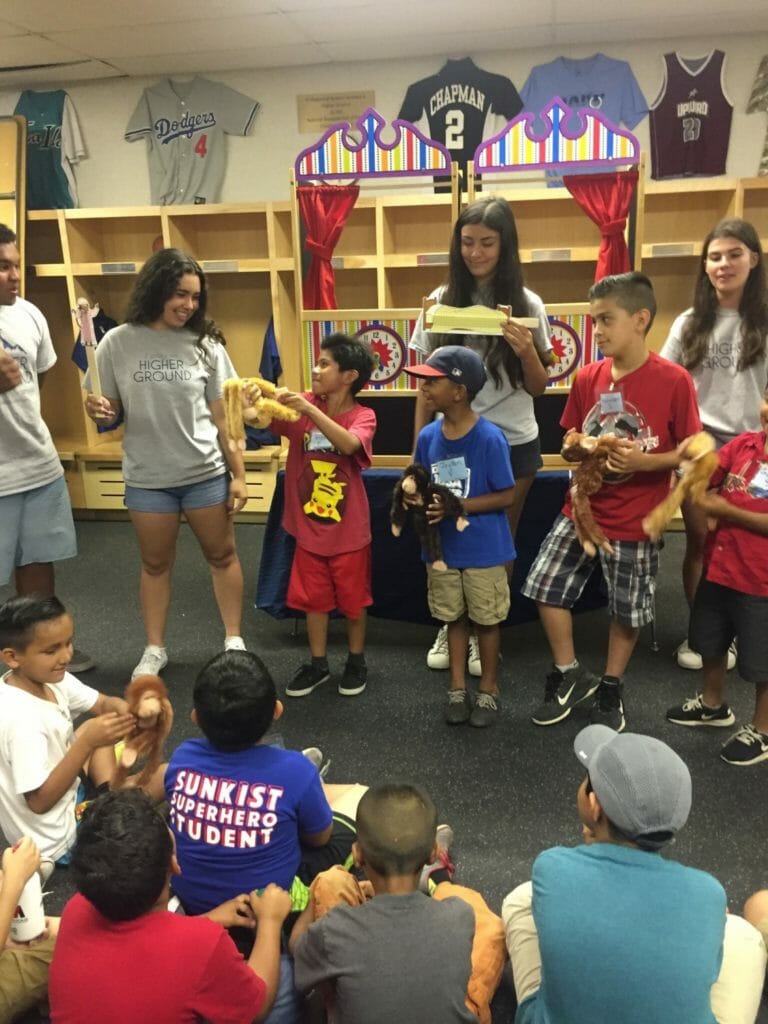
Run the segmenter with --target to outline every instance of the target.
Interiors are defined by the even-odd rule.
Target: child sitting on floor
[[[40,853],[34,841],[26,836],[15,845],[4,850],[2,860],[3,869],[0,873],[0,1024],[5,1024],[31,1009],[46,996],[49,972],[59,923],[59,918],[46,919],[45,930],[40,937],[23,944],[14,943],[9,938],[12,920],[15,916],[25,884],[40,867]]]
[[[43,877],[50,876],[54,863],[65,857],[75,841],[75,811],[81,772],[97,787],[107,785],[115,765],[114,744],[128,733],[135,723],[123,698],[107,696],[86,685],[66,671],[73,654],[73,620],[57,597],[31,594],[10,599],[0,609],[0,655],[9,669],[0,680],[0,826],[8,843],[13,844],[26,834],[32,837],[41,851]],[[85,712],[93,716],[75,730],[71,719]]]
[[[274,681],[261,660],[250,652],[233,650],[217,654],[200,672],[193,690],[193,719],[204,736],[184,741],[171,756],[165,779],[166,796],[170,805],[170,826],[175,838],[182,873],[173,880],[173,888],[187,913],[201,914],[241,892],[255,890],[273,882],[294,893],[296,910],[306,906],[306,886],[318,871],[348,858],[355,832],[353,819],[333,812],[315,765],[298,751],[278,749],[263,740],[270,727],[283,713],[283,704],[277,700]],[[348,787],[327,787],[332,798]]]
[[[369,789],[358,804],[358,839],[353,848],[356,865],[365,873],[369,884],[366,891],[352,876],[339,869],[323,872],[313,884],[313,901],[296,922],[289,942],[295,958],[296,987],[306,992],[320,985],[333,1008],[333,1024],[378,1024],[382,1021],[417,1021],[422,1024],[480,1021],[490,1023],[489,1003],[500,980],[504,958],[502,922],[490,912],[479,894],[452,884],[446,851],[437,848],[437,813],[431,799],[414,785],[390,784]],[[425,865],[432,866],[431,882],[441,879],[430,898],[418,890]],[[332,891],[330,900],[320,897],[320,884]],[[446,866],[441,872],[436,865],[442,861]]]

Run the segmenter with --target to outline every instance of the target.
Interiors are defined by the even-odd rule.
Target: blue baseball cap
[[[422,378],[431,378],[446,377],[456,384],[464,385],[471,399],[478,393],[486,382],[486,371],[481,357],[471,349],[457,345],[447,345],[439,348],[429,356],[425,364],[407,367],[406,371],[409,375]]]

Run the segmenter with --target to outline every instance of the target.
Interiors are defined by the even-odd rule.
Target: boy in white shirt
[[[0,607],[0,656],[9,668],[0,681],[0,827],[9,845],[26,835],[32,837],[41,851],[43,876],[48,877],[55,863],[68,854],[75,840],[75,809],[81,772],[97,786],[108,783],[115,764],[114,744],[128,733],[135,722],[124,699],[103,695],[66,671],[73,654],[73,620],[57,597],[33,594],[13,598]],[[84,713],[94,716],[74,730],[71,718]]]

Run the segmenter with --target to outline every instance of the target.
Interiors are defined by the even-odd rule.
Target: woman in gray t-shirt
[[[714,436],[718,447],[742,433],[761,429],[759,409],[768,380],[768,293],[765,264],[759,237],[754,227],[744,220],[733,218],[721,221],[705,239],[695,283],[693,306],[675,320],[660,355],[689,369],[696,389],[703,428]],[[706,518],[696,505],[686,501],[682,509],[686,531],[686,550],[683,565],[683,583],[687,600],[691,604],[703,571],[703,550],[707,531]],[[700,669],[702,664],[699,654],[690,649],[686,639],[676,652],[678,663],[683,668]],[[729,655],[729,670],[736,663],[733,650]]]
[[[210,566],[215,594],[224,629],[225,649],[244,649],[241,630],[243,576],[235,545],[232,516],[244,507],[247,497],[243,456],[227,444],[223,381],[235,374],[218,327],[207,317],[207,290],[205,276],[196,261],[177,249],[163,249],[154,254],[141,269],[131,296],[125,323],[107,333],[96,349],[102,396],[87,394],[86,411],[97,423],[114,422],[122,413],[125,418],[123,471],[126,503],[137,536],[142,560],[140,595],[147,645],[132,675],[157,674],[168,662],[164,639],[178,531],[183,512]],[[92,386],[88,375],[84,387]]]
[[[432,294],[438,301],[458,308],[482,304],[494,309],[499,305],[511,308],[511,319],[499,312],[500,335],[483,337],[474,335],[461,337],[430,334],[423,329],[423,316],[419,317],[408,346],[426,355],[442,344],[464,343],[482,357],[489,379],[471,404],[474,411],[501,428],[510,447],[510,459],[515,480],[515,500],[507,513],[514,536],[529,489],[542,462],[533,398],[543,393],[548,382],[547,365],[553,361],[549,327],[544,306],[539,296],[525,288],[519,252],[517,228],[512,208],[503,197],[490,195],[468,205],[456,221],[452,233],[447,284]],[[428,667],[439,669],[448,668],[447,630],[442,626],[427,656]],[[422,393],[417,394],[413,442],[429,419]],[[481,675],[477,637],[471,635],[468,662],[470,675]],[[531,329],[515,322],[514,317],[538,318],[539,325]]]

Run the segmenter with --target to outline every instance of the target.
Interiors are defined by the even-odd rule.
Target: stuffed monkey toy
[[[449,488],[431,481],[429,471],[421,464],[411,464],[405,470],[394,491],[390,513],[391,528],[394,536],[400,537],[407,518],[411,516],[415,533],[426,550],[428,558],[435,570],[444,571],[448,568],[444,560],[438,525],[430,525],[427,518],[427,507],[438,499],[443,505],[445,518],[456,518],[456,530],[463,531],[469,524],[469,520],[464,516],[461,501]]]
[[[593,437],[571,430],[565,437],[561,454],[565,461],[576,463],[571,488],[571,504],[574,523],[578,538],[586,554],[593,558],[599,548],[612,555],[613,549],[608,539],[593,517],[590,498],[602,488],[607,469],[607,463],[612,451],[624,440],[613,434],[605,434],[598,437]]]
[[[173,714],[167,691],[162,679],[155,675],[143,675],[133,679],[126,688],[125,695],[129,712],[136,717],[136,723],[132,731],[126,738],[113,773],[111,788],[117,789],[124,785],[133,767],[142,756],[146,760],[140,772],[130,778],[138,786],[146,785],[161,763],[163,746],[172,726]]]
[[[299,419],[299,413],[278,401],[275,396],[282,390],[272,383],[259,377],[226,379],[224,383],[224,394],[229,444],[232,449],[246,450],[246,443],[244,421],[255,428],[266,428],[273,419],[294,422]],[[250,406],[244,406],[244,393],[246,389],[252,393],[248,396],[254,400]]]
[[[680,466],[680,475],[675,485],[664,500],[655,507],[643,521],[642,527],[651,540],[659,539],[684,500],[689,499],[695,503],[709,490],[709,482],[719,463],[715,448],[715,440],[707,433],[702,431],[693,435],[688,439]]]

